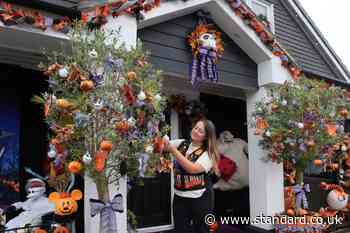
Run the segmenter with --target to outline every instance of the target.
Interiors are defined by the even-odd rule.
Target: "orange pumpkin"
[[[54,192],[50,193],[49,197],[49,201],[54,202],[55,204],[55,214],[61,216],[65,216],[70,215],[76,212],[78,208],[78,206],[77,201],[81,199],[83,195],[81,191],[77,189],[76,189],[71,192],[72,193],[67,193],[63,192],[63,193]]]
[[[79,173],[80,169],[81,171],[82,166],[80,162],[76,161],[73,161],[69,163],[68,168],[71,173]]]
[[[95,170],[98,172],[102,172],[104,170],[107,157],[107,152],[105,151],[98,151],[95,155]]]
[[[86,81],[82,81],[80,85],[80,88],[81,90],[87,92],[85,91],[89,91],[93,89],[94,88],[94,84],[93,81],[89,80],[84,80]]]
[[[53,233],[70,233],[69,229],[63,226],[60,226],[56,227],[56,228]]]
[[[100,149],[104,151],[109,152],[112,150],[113,146],[112,142],[107,140],[103,140],[100,145]]]
[[[318,159],[317,159],[313,161],[314,165],[317,166],[321,166],[323,164],[322,160]]]
[[[129,81],[133,81],[137,78],[137,74],[133,71],[131,71],[127,73],[127,78]]]
[[[57,107],[61,108],[62,109],[66,109],[72,106],[72,102],[71,104],[68,100],[64,99],[57,99],[56,102]]]

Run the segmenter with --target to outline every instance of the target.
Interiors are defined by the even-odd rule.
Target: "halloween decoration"
[[[218,189],[222,191],[234,190],[238,190],[248,186],[249,179],[248,170],[248,162],[247,153],[248,151],[247,144],[244,140],[234,137],[231,132],[227,131],[223,131],[219,137],[218,144],[218,148],[221,155],[221,159],[219,163],[219,167],[221,175],[220,179],[213,186],[214,189]]]
[[[112,200],[112,201],[106,203],[100,200],[90,199],[91,218],[92,217],[97,216],[95,215],[100,214],[100,220],[102,228],[100,231],[102,233],[114,233],[118,232],[116,218],[114,212],[120,212],[120,213],[124,211],[123,204],[123,198],[121,194],[117,194]]]
[[[71,195],[67,189],[71,175],[78,172],[91,178],[96,185],[98,195],[97,199],[103,201],[107,205],[110,201],[110,185],[114,184],[118,190],[120,178],[127,174],[129,179],[137,179],[142,173],[153,174],[157,172],[147,168],[150,167],[156,168],[158,164],[166,164],[155,150],[148,154],[147,166],[143,164],[146,160],[139,160],[139,154],[145,152],[146,145],[152,145],[157,137],[162,137],[168,133],[168,127],[164,124],[165,99],[160,95],[162,80],[161,73],[148,62],[148,58],[139,45],[130,50],[118,42],[118,33],[108,33],[102,30],[89,31],[83,23],[79,22],[72,28],[71,40],[74,45],[71,55],[58,52],[48,58],[49,64],[41,67],[48,75],[49,81],[56,84],[49,89],[50,93],[36,98],[44,100],[47,95],[57,96],[46,118],[50,128],[50,141],[48,158],[49,164],[48,184],[58,191],[49,197],[56,203],[56,216],[69,216],[76,211],[74,201],[78,200],[74,191]],[[111,38],[113,46],[104,43]],[[62,206],[64,201],[71,205],[67,207]],[[65,72],[59,70],[69,66]],[[88,43],[90,49],[84,49]],[[88,38],[84,35],[94,35]],[[102,74],[103,78],[96,78]],[[100,231],[104,227],[101,223]]]
[[[216,65],[219,59],[222,55],[224,50],[221,39],[221,33],[216,30],[213,25],[209,25],[199,24],[193,32],[188,36],[188,41],[192,49],[193,57],[190,72],[190,80],[193,86],[197,86],[200,80],[205,80],[218,81],[218,73]]]
[[[6,229],[11,229],[23,227],[28,224],[37,225],[41,223],[41,217],[44,215],[54,211],[54,206],[45,195],[46,188],[45,186],[45,182],[37,178],[33,178],[28,180],[25,187],[27,194],[27,200],[23,202],[17,202],[11,205],[18,209],[23,209],[24,211],[14,218],[7,222],[6,226],[5,224]]]
[[[342,152],[340,144],[346,140],[346,133],[340,129],[344,126],[343,116],[340,114],[336,114],[336,109],[350,109],[350,105],[345,95],[343,95],[346,91],[339,87],[333,85],[324,89],[325,81],[312,80],[303,77],[298,80],[291,80],[278,87],[272,89],[268,91],[268,99],[257,102],[255,110],[252,115],[251,124],[256,129],[256,134],[261,136],[260,144],[262,148],[268,151],[268,160],[280,163],[286,161],[295,169],[295,183],[301,185],[303,182],[303,174],[308,164],[313,163],[327,170],[339,171],[339,165],[338,157],[343,157],[346,152]]]
[[[55,214],[61,216],[71,215],[77,211],[78,207],[77,201],[81,199],[83,195],[81,191],[76,189],[69,193],[64,192],[62,193],[54,192],[50,193],[49,198],[49,200],[55,204]]]

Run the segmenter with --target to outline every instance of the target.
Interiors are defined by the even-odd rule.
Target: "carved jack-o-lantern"
[[[327,197],[327,202],[329,206],[332,210],[341,210],[345,208],[347,206],[348,202],[348,197],[349,195],[336,189],[335,189],[331,191],[330,191]]]
[[[59,215],[60,216],[65,216],[70,215],[76,212],[78,208],[78,206],[77,201],[81,199],[83,195],[81,191],[76,189],[71,192],[71,194],[67,193],[62,193],[54,192],[49,195],[49,200],[55,203],[55,214]]]
[[[202,34],[199,38],[199,41],[201,45],[202,46],[208,49],[210,49],[215,50],[216,48],[216,39],[215,34],[207,33]]]

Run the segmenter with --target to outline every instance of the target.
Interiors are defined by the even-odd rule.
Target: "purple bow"
[[[306,195],[306,193],[310,193],[311,192],[309,184],[304,184],[302,187],[300,184],[296,184],[298,185],[293,186],[293,191],[295,192],[296,196],[296,205],[298,209],[301,208],[302,203],[303,201],[303,205],[304,209],[308,209],[308,203]]]
[[[200,47],[198,57],[194,55],[191,66],[190,72],[190,80],[192,84],[192,85],[196,87],[199,83],[200,80],[205,80],[209,79],[209,80],[217,82],[218,80],[218,74],[217,67],[215,63],[215,62],[217,58],[217,52],[213,50],[204,47]]]
[[[100,232],[103,233],[117,233],[117,226],[116,217],[114,213],[115,212],[120,212],[120,213],[124,212],[123,203],[123,198],[121,194],[117,194],[113,199],[113,200],[106,203],[100,200],[90,199],[91,218],[98,214],[100,214],[100,218],[101,228]]]

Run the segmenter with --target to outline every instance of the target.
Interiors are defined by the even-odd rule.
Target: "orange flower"
[[[259,33],[263,31],[264,27],[264,26],[257,18],[253,18],[250,22],[249,25],[254,29],[256,33]]]
[[[56,63],[51,65],[50,65],[44,73],[44,75],[49,76],[53,75],[55,73],[61,68],[64,66],[61,65]]]
[[[126,99],[126,101],[129,105],[133,105],[133,104],[136,100],[136,98],[130,85],[126,84],[125,84],[122,89],[124,95]]]
[[[81,18],[82,22],[86,24],[87,23],[89,19],[89,15],[87,13],[81,12]]]
[[[334,137],[336,136],[336,132],[337,128],[336,124],[334,124],[328,123],[330,124],[326,124],[326,127],[325,125],[327,133],[331,136]]]
[[[128,120],[123,120],[121,121],[116,124],[116,128],[119,132],[123,133],[127,133],[127,132],[129,129],[129,125],[127,121]]]
[[[301,70],[298,68],[294,66],[290,66],[288,69],[294,80],[298,80],[300,78],[302,70]]]
[[[104,170],[107,157],[108,153],[109,152],[104,151],[100,150],[102,151],[98,151],[95,155],[95,170],[98,172],[102,172]]]

